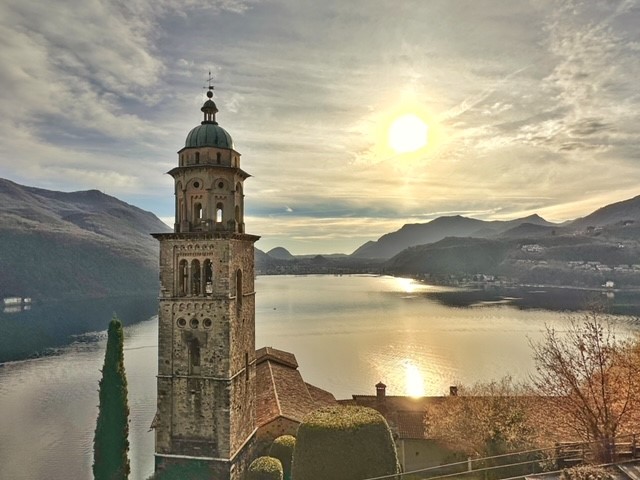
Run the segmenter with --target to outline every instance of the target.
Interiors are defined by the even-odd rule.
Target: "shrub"
[[[275,439],[272,444],[269,451],[269,455],[279,460],[281,463],[283,471],[284,480],[291,480],[291,468],[293,452],[295,447],[296,441],[295,437],[288,435],[283,435]]]
[[[562,470],[561,480],[614,480],[614,477],[611,472],[600,466],[588,465],[580,465]]]
[[[298,430],[292,468],[292,477],[296,480],[355,480],[399,473],[399,466],[395,447],[390,430],[384,418],[375,410],[364,407],[324,407],[307,415]]]
[[[248,473],[248,480],[283,480],[283,470],[280,461],[276,458],[268,456],[257,457],[250,465]]]

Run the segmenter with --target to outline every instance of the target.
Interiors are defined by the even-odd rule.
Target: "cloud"
[[[594,198],[607,199],[632,192],[639,174],[640,97],[636,85],[640,69],[637,1],[573,2],[555,0],[466,2],[464,8],[448,0],[389,2],[381,0],[338,1],[280,0],[276,2],[176,0],[59,1],[54,8],[10,0],[0,3],[0,34],[5,41],[0,53],[0,103],[0,174],[22,183],[57,189],[101,188],[167,217],[173,213],[172,180],[163,173],[173,167],[187,132],[201,121],[200,109],[208,71],[213,72],[219,123],[232,134],[245,170],[254,176],[246,182],[246,208],[264,242],[292,242],[306,252],[349,250],[407,222],[425,221],[442,212],[459,212],[486,218],[515,216],[538,209],[558,215],[592,207]],[[393,117],[409,111],[420,114],[429,123],[429,147],[410,155],[396,155],[386,144],[386,130]]]

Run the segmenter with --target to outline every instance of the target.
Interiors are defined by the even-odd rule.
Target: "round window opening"
[[[177,325],[182,328],[186,326],[186,320],[183,318],[179,318],[177,321]]]
[[[199,324],[199,320],[195,318],[192,318],[190,322],[190,326],[195,329],[196,328],[198,328]]]
[[[200,185],[199,182],[195,181],[197,182],[194,182],[193,184],[195,188],[199,188]]]
[[[203,321],[204,328],[211,328],[212,326],[212,320],[208,318]]]
[[[224,187],[224,183],[223,182],[219,182],[218,184],[218,188],[222,189]]]

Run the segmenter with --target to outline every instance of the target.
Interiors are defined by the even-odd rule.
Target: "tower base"
[[[255,449],[256,441],[254,433],[232,459],[226,459],[165,454],[155,454],[155,475],[153,479],[164,480],[166,475],[167,480],[179,479],[190,480],[207,480],[211,479],[222,480],[244,480],[250,464],[255,458]]]

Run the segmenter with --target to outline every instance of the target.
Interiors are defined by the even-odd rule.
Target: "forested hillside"
[[[157,291],[158,243],[149,234],[155,232],[166,232],[171,230],[154,215],[96,190],[66,193],[22,186],[0,178],[0,297],[19,296],[45,299],[81,296],[91,297],[111,295],[132,294]]]

